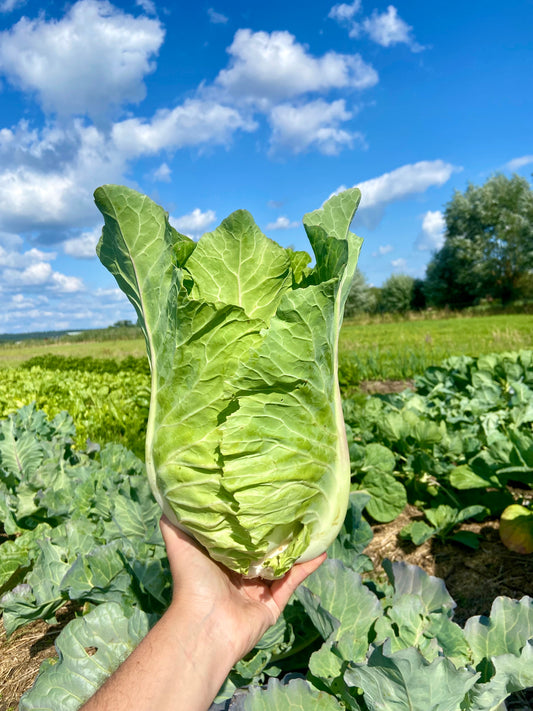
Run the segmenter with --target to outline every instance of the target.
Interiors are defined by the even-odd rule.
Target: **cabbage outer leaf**
[[[123,186],[106,185],[96,190],[94,198],[106,221],[96,252],[135,307],[145,336],[153,379],[146,445],[146,465],[153,493],[169,519],[196,538],[214,558],[234,570],[250,576],[280,577],[296,562],[311,559],[326,549],[340,530],[348,505],[350,470],[337,376],[338,339],[344,306],[356,267],[361,240],[348,230],[361,196],[356,188],[330,198],[320,209],[304,216],[304,225],[317,262],[309,269],[310,256],[284,248],[262,234],[249,213],[239,209],[196,243],[173,229],[164,210],[145,196]]]

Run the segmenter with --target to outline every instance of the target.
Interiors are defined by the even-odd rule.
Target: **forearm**
[[[200,711],[207,710],[236,660],[232,645],[215,626],[210,616],[195,621],[187,612],[187,608],[172,605],[131,655],[82,709],[88,711]]]

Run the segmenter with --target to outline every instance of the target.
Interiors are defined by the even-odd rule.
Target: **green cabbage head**
[[[284,248],[263,235],[248,212],[240,209],[196,242],[174,230],[166,212],[147,197],[123,186],[107,185],[96,189],[95,200],[106,221],[96,253],[135,307],[145,337],[151,368],[151,400],[146,441],[146,464],[152,490],[167,517],[201,543],[213,559],[246,576],[280,577],[297,561],[306,561],[322,553],[337,535],[346,513],[350,483],[350,466],[337,377],[338,341],[344,306],[355,271],[361,240],[348,230],[361,196],[356,188],[328,199],[322,208],[305,215],[303,222],[317,262],[311,268],[309,254]]]

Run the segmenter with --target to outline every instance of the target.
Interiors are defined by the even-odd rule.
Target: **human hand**
[[[171,607],[198,619],[200,626],[210,625],[214,635],[222,635],[232,650],[235,663],[251,650],[267,629],[275,623],[294,591],[305,578],[317,569],[326,558],[325,553],[313,560],[295,565],[284,577],[270,582],[258,578],[248,579],[212,560],[191,537],[173,525],[163,515],[160,525],[168,555],[174,588]]]

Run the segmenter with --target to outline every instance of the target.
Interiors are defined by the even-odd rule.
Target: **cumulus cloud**
[[[7,268],[16,268],[23,269],[29,264],[33,267],[36,263],[41,265],[49,261],[53,261],[57,255],[55,252],[44,252],[36,248],[32,248],[24,252],[19,252],[15,250],[6,249],[0,245],[0,269]]]
[[[64,17],[58,20],[46,20],[43,15],[33,20],[23,18],[9,30],[0,33],[0,70],[15,87],[36,94],[45,111],[64,115],[81,115],[100,116],[125,103],[142,101],[146,92],[143,77],[155,69],[154,58],[163,42],[164,31],[159,21],[145,17],[134,17],[118,9],[105,0],[80,0],[72,6]]]
[[[95,186],[107,182],[124,182],[128,167],[138,158],[189,147],[228,146],[238,131],[251,132],[258,129],[257,114],[262,112],[271,128],[270,151],[286,150],[296,153],[313,150],[332,155],[364,139],[345,124],[354,116],[343,99],[329,102],[312,96],[334,89],[360,89],[377,83],[377,72],[357,55],[343,55],[332,51],[316,58],[288,32],[255,32],[240,29],[229,48],[230,60],[211,86],[201,85],[194,95],[173,108],[163,108],[146,117],[132,117],[110,123],[107,119],[94,124],[79,116],[49,118],[39,129],[24,120],[13,126],[0,128],[0,230],[7,232],[47,231],[47,242],[61,242],[69,231],[89,228],[98,218],[91,198]],[[84,113],[102,116],[112,106],[140,99],[144,94],[143,78],[153,67],[153,60],[163,40],[163,30],[158,20],[130,15],[103,0],[77,0],[60,20],[47,20],[43,14],[34,20],[25,18],[0,35],[0,69],[15,85],[36,95],[46,110],[61,114]],[[71,256],[84,256],[92,247],[88,238],[75,237],[63,246]],[[154,180],[169,181],[170,169],[165,161],[151,174]]]
[[[153,173],[153,179],[158,181],[165,182],[171,182],[171,175],[172,171],[166,162],[163,162]]]
[[[350,119],[352,115],[346,108],[344,100],[339,100],[329,103],[321,99],[317,99],[306,104],[294,105],[284,103],[276,106],[270,112],[269,120],[272,127],[271,145],[274,150],[281,148],[288,149],[295,153],[300,153],[313,148],[327,155],[335,155],[343,148],[352,146],[356,139],[363,141],[361,134],[341,128],[341,123]]]
[[[136,0],[136,5],[142,8],[146,14],[150,14],[155,15],[156,13],[156,8],[155,3],[151,0]]]
[[[124,174],[130,161],[138,157],[189,146],[227,145],[236,130],[252,131],[256,124],[250,119],[242,116],[236,109],[211,102],[196,100],[189,100],[174,109],[158,111],[151,119],[134,118],[115,123],[108,133],[78,118],[63,126],[49,124],[40,130],[32,129],[23,121],[13,128],[0,130],[0,230],[17,233],[31,230],[83,228],[95,223],[96,215],[92,195],[93,189],[101,183],[124,182]],[[162,181],[169,176],[169,169],[161,166],[154,177]]]
[[[363,21],[363,28],[372,40],[382,46],[387,47],[397,44],[403,43],[408,45],[415,53],[425,49],[415,41],[413,37],[413,28],[399,17],[397,9],[393,6],[389,5],[386,11],[381,13],[375,10],[370,17]]]
[[[359,13],[362,7],[361,0],[355,0],[350,4],[345,3],[334,5],[329,12],[328,17],[336,21],[340,24],[348,28],[350,38],[357,38],[361,34],[362,28],[361,23],[354,19],[355,15]]]
[[[46,229],[63,230],[75,227],[82,228],[95,221],[96,214],[92,199],[92,192],[97,185],[103,182],[118,182],[124,171],[126,159],[97,128],[77,119],[66,127],[46,126],[40,131],[31,130],[22,122],[12,129],[4,129],[0,134],[0,229],[15,232]]]
[[[299,227],[300,223],[297,221],[291,221],[288,217],[284,216],[279,216],[275,221],[267,224],[265,229],[268,231],[290,229]]]
[[[216,214],[213,210],[209,210],[202,212],[199,208],[195,208],[193,211],[180,217],[171,217],[170,221],[173,227],[179,232],[192,237],[197,237],[204,233],[216,220]]]
[[[326,92],[332,89],[348,88],[363,89],[373,86],[378,82],[378,75],[372,66],[364,62],[359,54],[345,55],[331,51],[318,58],[312,55],[288,31],[266,32],[253,32],[248,29],[240,29],[235,35],[233,42],[227,51],[232,56],[229,67],[220,71],[214,84],[236,99],[259,103],[264,108],[270,104],[312,92]]]
[[[3,0],[0,4],[0,13],[7,13],[11,12],[18,7],[23,6],[26,2],[26,0]]]
[[[351,4],[341,4],[333,6],[330,11],[328,17],[335,20],[340,24],[348,28],[350,38],[358,38],[363,32],[373,41],[382,46],[387,47],[402,43],[408,45],[413,52],[420,52],[426,48],[416,42],[413,35],[413,28],[406,23],[398,14],[397,8],[389,4],[386,11],[380,13],[375,9],[370,16],[359,21],[353,18],[362,9],[360,0],[356,0]]]
[[[23,245],[23,241],[20,235],[13,233],[0,231],[0,246],[6,248],[10,251],[13,251],[19,248]]]
[[[216,11],[212,8],[208,8],[207,13],[208,13],[209,21],[214,24],[226,24],[228,21],[228,17]]]
[[[383,245],[378,247],[378,250],[372,253],[373,258],[374,257],[383,256],[393,251],[394,247],[392,245],[388,244],[389,245]]]
[[[81,259],[96,258],[96,246],[99,240],[101,233],[101,228],[98,227],[93,230],[82,233],[79,237],[71,238],[64,241],[62,245],[64,253],[70,256]]]
[[[350,22],[353,18],[361,9],[362,4],[361,0],[355,0],[351,4],[343,3],[334,5],[329,12],[328,17],[337,21],[337,22],[344,23]]]
[[[432,186],[440,186],[447,182],[456,169],[453,165],[440,160],[422,161],[412,164],[408,164],[375,178],[359,183],[355,186],[361,190],[362,197],[359,210],[363,210],[382,206],[392,202],[404,199],[414,194],[424,192]]]
[[[444,242],[445,222],[444,216],[442,212],[438,210],[436,211],[428,211],[424,214],[422,222],[422,231],[417,241],[417,248],[421,251],[432,250],[439,250],[442,246]]]
[[[524,156],[513,159],[508,162],[505,166],[509,171],[516,171],[525,166],[533,163],[533,155],[524,155]]]
[[[83,281],[77,277],[64,275],[58,272],[53,272],[50,279],[52,286],[52,288],[62,293],[72,293],[84,290]]]
[[[390,203],[405,199],[417,194],[422,193],[434,186],[439,187],[448,181],[452,173],[462,169],[440,160],[433,161],[422,161],[412,164],[408,164],[382,175],[357,184],[353,186],[359,188],[361,192],[361,200],[356,218],[369,229],[375,229],[383,217],[386,206]],[[329,196],[337,194],[347,189],[345,185],[341,185]]]
[[[407,262],[405,258],[399,258],[395,260],[391,260],[391,264],[394,270],[397,271],[405,271],[407,267]]]
[[[151,120],[132,118],[114,124],[112,131],[113,143],[119,151],[131,157],[146,154],[154,154],[164,149],[172,149],[205,144],[227,144],[231,139],[234,132],[238,130],[251,131],[257,127],[254,121],[241,115],[237,109],[216,102],[196,99],[189,99],[172,110],[164,109],[158,110]]]
[[[49,253],[33,248],[24,252],[7,250],[0,246],[0,280],[4,290],[19,292],[20,288],[31,289],[37,288],[54,292],[69,293],[82,291],[84,287],[82,280],[76,277],[66,275],[54,270],[50,264],[56,257],[56,253]]]

